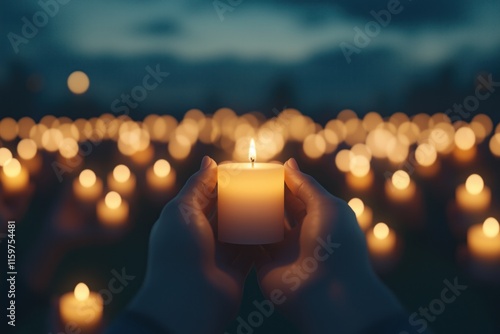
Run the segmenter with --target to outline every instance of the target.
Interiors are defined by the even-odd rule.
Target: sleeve
[[[145,316],[134,312],[129,311],[125,311],[106,329],[105,334],[173,334],[173,332],[165,329],[161,326]]]

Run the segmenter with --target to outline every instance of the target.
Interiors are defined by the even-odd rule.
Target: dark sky
[[[500,32],[498,25],[500,2],[491,0],[467,1],[434,0],[376,1],[347,0],[335,1],[241,1],[240,5],[216,9],[213,1],[117,0],[70,0],[56,8],[49,6],[53,13],[34,36],[18,46],[17,53],[8,37],[14,34],[22,37],[23,17],[31,22],[42,8],[38,1],[4,0],[0,5],[0,21],[3,37],[0,46],[0,83],[5,87],[12,80],[14,64],[22,65],[27,77],[35,72],[44,84],[34,101],[37,110],[48,110],[71,96],[65,85],[67,76],[74,70],[83,70],[90,76],[91,88],[85,95],[106,109],[116,97],[140,83],[145,74],[145,67],[158,64],[172,75],[140,105],[142,109],[156,111],[161,107],[177,110],[193,107],[231,106],[246,111],[256,108],[281,107],[278,103],[294,104],[305,109],[332,108],[354,108],[363,113],[373,108],[404,109],[415,87],[436,83],[448,74],[451,87],[462,94],[473,91],[476,75],[483,72],[499,74]],[[379,12],[392,6],[397,9],[386,26],[376,31],[365,46],[355,45],[356,29],[365,30],[366,24],[374,19],[371,11]],[[357,46],[347,62],[342,46]],[[55,4],[57,0],[42,0],[42,3]],[[272,99],[275,91],[285,97]],[[217,4],[230,4],[227,0]]]

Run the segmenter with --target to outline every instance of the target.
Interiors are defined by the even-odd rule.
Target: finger
[[[285,187],[285,213],[291,227],[294,227],[302,221],[306,214],[306,209],[304,203],[294,195],[293,195],[288,187]]]
[[[200,170],[191,176],[179,193],[178,198],[182,201],[188,204],[195,210],[202,210],[205,214],[213,207],[216,197],[215,189],[217,181],[217,165],[214,160],[207,156],[205,156],[202,161]]]
[[[292,194],[302,201],[305,205],[307,210],[317,207],[327,198],[331,196],[315,179],[308,175],[301,172],[294,158],[290,158],[285,164],[285,182]]]

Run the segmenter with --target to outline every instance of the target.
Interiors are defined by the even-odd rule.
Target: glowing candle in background
[[[1,147],[0,150],[0,167],[2,167],[3,166],[13,158],[12,154],[10,150],[4,147]]]
[[[103,187],[102,181],[97,177],[93,171],[89,169],[84,169],[80,174],[78,178],[74,180],[73,185],[74,192],[77,198],[82,201],[87,202],[91,202],[95,201],[100,197],[102,193]]]
[[[374,228],[366,234],[367,239],[367,243],[370,254],[374,257],[380,259],[388,258],[392,255],[396,248],[396,244],[397,238],[395,232],[388,227],[386,223],[380,222],[374,226]]]
[[[363,231],[365,231],[370,227],[372,223],[373,213],[371,208],[365,205],[361,199],[357,198],[352,198],[348,203],[348,204],[354,212],[356,216],[358,223]]]
[[[173,169],[168,161],[164,159],[160,159],[155,162],[155,164],[146,171],[146,177],[148,185],[152,190],[160,192],[168,190],[175,184],[176,176],[175,170]]]
[[[4,191],[8,194],[15,194],[20,193],[28,189],[29,183],[29,174],[27,170],[20,163],[17,159],[11,158],[4,163],[0,177],[2,187]]]
[[[486,209],[490,206],[491,198],[491,192],[488,187],[484,185],[483,179],[477,174],[472,174],[466,180],[465,184],[459,185],[456,190],[456,201],[459,209],[470,212],[474,212],[481,211]]]
[[[371,169],[370,162],[368,158],[363,155],[358,155],[354,154],[350,160],[350,165],[349,170],[351,171],[346,174],[346,181],[349,186],[354,189],[361,190],[366,190],[370,188],[373,184],[374,179],[374,175]]]
[[[83,333],[87,333],[100,327],[102,323],[103,307],[103,300],[100,294],[90,291],[87,285],[83,283],[78,283],[73,292],[67,293],[62,296],[59,301],[59,309],[60,319],[63,325],[76,325]]]
[[[118,227],[124,225],[128,221],[129,215],[129,206],[127,202],[115,191],[111,191],[106,195],[104,199],[100,200],[97,204],[97,216],[100,222],[107,226],[112,227]]]
[[[458,161],[462,162],[466,162],[471,160],[475,157],[476,153],[476,137],[473,130],[468,127],[461,127],[456,131],[454,139],[455,143],[454,157]]]
[[[417,163],[417,171],[422,175],[428,177],[434,176],[439,170],[439,162],[437,159],[437,151],[435,147],[429,143],[423,143],[418,145],[415,151],[415,159]]]
[[[250,143],[249,154],[249,163],[230,163],[218,165],[218,240],[225,242],[243,244],[265,244],[279,242],[284,238],[284,165],[272,163],[256,163],[255,144],[252,139]]]
[[[392,200],[396,202],[406,202],[414,198],[416,190],[416,185],[411,179],[408,173],[402,170],[398,170],[392,175],[391,179],[387,179],[385,183],[385,188],[387,196]]]
[[[112,172],[108,174],[108,185],[110,189],[115,191],[119,193],[124,196],[130,196],[135,189],[136,185],[136,178],[134,174],[130,170],[126,165],[120,164],[115,167]]]
[[[485,261],[490,261],[495,260],[500,261],[500,234],[499,232],[500,228],[499,223],[494,217],[490,217],[485,220],[483,224],[477,224],[470,227],[467,233],[467,242],[469,251],[476,260]]]
[[[35,141],[29,138],[25,138],[20,141],[17,146],[17,152],[21,161],[28,169],[32,173],[37,173],[41,169],[42,165],[42,157],[38,154],[38,150],[37,145]]]

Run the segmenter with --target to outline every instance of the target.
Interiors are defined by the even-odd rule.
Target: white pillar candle
[[[97,200],[102,194],[103,186],[101,179],[99,179],[93,171],[89,169],[84,169],[80,174],[78,178],[74,180],[73,185],[73,189],[76,197],[80,200],[84,202],[93,202]]]
[[[239,244],[266,244],[280,242],[284,236],[284,166],[276,163],[255,163],[255,145],[252,138],[249,157],[252,162],[244,163],[234,163],[222,164],[218,166],[218,239],[223,242]]]

